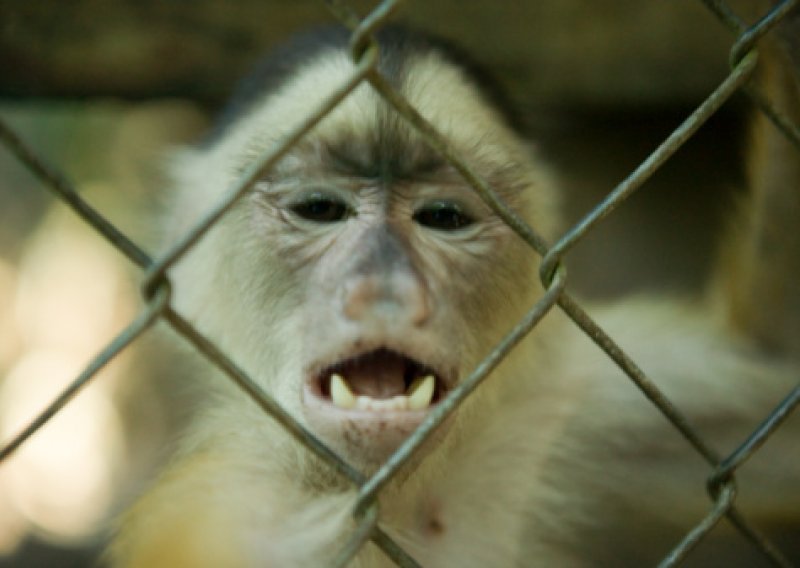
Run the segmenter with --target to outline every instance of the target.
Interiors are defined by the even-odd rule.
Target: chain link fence
[[[402,567],[419,565],[379,527],[377,502],[380,492],[432,432],[479,385],[526,334],[556,305],[608,355],[708,464],[711,472],[706,483],[711,502],[708,514],[664,557],[661,566],[674,566],[681,562],[724,516],[776,566],[790,565],[773,544],[755,529],[735,506],[736,488],[734,474],[800,403],[800,386],[794,388],[732,454],[724,456],[717,455],[637,365],[584,311],[568,291],[568,278],[560,261],[603,220],[635,192],[737,91],[744,91],[800,150],[800,131],[749,83],[757,64],[757,44],[797,3],[793,0],[781,2],[749,27],[721,0],[700,0],[735,36],[730,53],[730,74],[661,145],[555,244],[548,244],[508,207],[473,169],[452,150],[445,139],[377,71],[379,48],[372,34],[389,20],[401,0],[384,0],[362,19],[342,0],[326,0],[327,7],[351,30],[350,49],[356,67],[347,81],[329,95],[320,108],[310,109],[306,118],[281,144],[256,160],[224,199],[160,258],[152,258],[79,196],[71,182],[39,157],[13,130],[0,120],[0,138],[12,154],[65,203],[144,273],[142,292],[147,307],[24,429],[1,447],[0,462],[7,459],[93,380],[97,372],[162,319],[252,398],[273,419],[278,421],[293,437],[352,481],[360,490],[353,512],[358,527],[332,564],[345,566],[369,539]],[[449,394],[373,476],[366,477],[348,465],[276,403],[258,384],[171,307],[168,271],[271,168],[329,112],[362,83],[368,83],[446,159],[502,219],[543,258],[540,275],[546,291],[543,296],[466,379]]]

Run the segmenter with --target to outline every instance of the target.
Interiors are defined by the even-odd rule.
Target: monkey
[[[174,308],[221,348],[288,412],[346,462],[366,476],[373,474],[545,293],[538,274],[542,258],[477,195],[461,174],[369,85],[362,82],[261,176],[249,191],[170,271]],[[619,368],[558,309],[553,307],[379,492],[378,527],[422,566],[637,566],[657,563],[713,506],[702,486],[712,470]],[[701,298],[639,297],[586,309],[721,453],[733,451],[800,379],[800,243],[793,225],[800,217],[800,153],[761,116],[754,125],[749,197],[736,213],[716,274]],[[357,486],[301,445],[216,369],[207,363],[192,373],[198,405],[170,461],[151,487],[124,514],[108,555],[114,567],[329,566],[355,530]],[[492,187],[509,207],[551,243],[560,231],[558,179],[522,132],[503,92],[464,52],[436,37],[393,25],[376,31],[380,73]],[[276,51],[235,99],[207,140],[176,155],[172,165],[172,204],[166,225],[175,236],[187,232],[261,154],[278,144],[354,72],[345,31],[327,27],[302,36]],[[754,494],[740,506],[756,525],[797,531],[800,526],[800,464],[796,417],[768,442],[769,459],[753,459]],[[770,92],[796,121],[800,120],[800,66],[791,47],[764,61]],[[351,566],[380,567],[394,563],[370,541],[352,558]],[[724,565],[754,565],[745,554]]]

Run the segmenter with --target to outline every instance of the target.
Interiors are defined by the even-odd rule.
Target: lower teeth
[[[433,397],[435,385],[435,379],[433,375],[429,375],[415,379],[409,387],[405,395],[398,395],[388,399],[376,399],[368,396],[360,395],[356,396],[351,390],[345,379],[340,375],[335,373],[330,376],[330,393],[333,404],[340,408],[378,411],[383,410],[421,410],[430,406]]]

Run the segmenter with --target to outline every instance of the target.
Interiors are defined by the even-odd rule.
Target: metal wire
[[[15,157],[86,222],[144,272],[142,291],[147,306],[124,331],[111,341],[59,395],[17,435],[0,447],[0,462],[8,458],[90,383],[100,369],[160,320],[165,321],[237,385],[292,436],[360,489],[352,511],[357,527],[332,564],[345,567],[370,540],[401,567],[420,565],[381,529],[378,499],[382,490],[440,424],[459,407],[507,355],[556,305],[619,366],[713,469],[706,484],[712,501],[710,510],[665,557],[659,566],[670,567],[679,564],[722,518],[726,518],[776,566],[789,566],[788,560],[735,509],[736,470],[750,458],[800,404],[800,386],[793,389],[736,450],[723,459],[701,437],[694,427],[613,339],[591,319],[567,290],[567,274],[561,260],[649,179],[735,92],[744,91],[790,140],[800,148],[800,128],[748,83],[758,63],[757,43],[796,6],[797,0],[784,0],[750,27],[721,0],[699,0],[737,36],[730,50],[731,73],[662,144],[552,247],[504,202],[488,184],[378,71],[379,47],[374,36],[396,10],[401,0],[384,0],[362,19],[344,0],[324,0],[329,10],[352,31],[350,49],[355,65],[352,74],[315,109],[310,109],[304,121],[251,165],[220,202],[169,251],[155,260],[81,198],[68,179],[43,160],[0,119],[0,139]],[[368,478],[347,463],[300,424],[214,344],[171,308],[168,269],[185,255],[297,142],[356,88],[366,81],[378,94],[463,176],[476,192],[528,245],[543,256],[540,275],[545,290],[541,298],[461,384],[452,390],[374,474]]]
[[[78,377],[69,385],[36,417],[19,433],[0,448],[0,461],[4,460],[17,450],[26,441],[39,430],[85,387],[96,374],[106,365],[156,322],[168,305],[170,294],[170,289],[167,285],[159,289],[151,304],[149,304],[143,313],[110,343],[108,347],[95,357]]]
[[[710,513],[693,529],[684,538],[673,550],[669,552],[659,565],[659,568],[666,568],[678,565],[700,541],[704,538],[707,533],[711,531],[729,510],[733,503],[736,493],[734,484],[728,484],[723,487]]]
[[[427,438],[463,401],[467,396],[477,388],[512,349],[536,326],[555,304],[566,283],[565,271],[560,271],[554,279],[552,284],[543,297],[531,309],[517,326],[501,340],[495,348],[478,366],[472,374],[450,392],[433,411],[429,413],[413,434],[407,438],[378,471],[363,485],[355,511],[358,513],[374,501],[379,491],[413,454]]]
[[[560,259],[579,242],[604,218],[610,214],[645,183],[692,135],[748,80],[756,65],[757,58],[755,53],[750,53],[736,66],[732,72],[712,94],[649,156],[597,206],[571,229],[546,254],[542,262],[540,272],[543,282],[547,282]]]

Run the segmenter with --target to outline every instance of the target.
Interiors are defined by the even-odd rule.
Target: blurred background
[[[333,20],[320,1],[162,2],[3,0],[0,11],[0,114],[38,154],[64,172],[89,202],[152,255],[157,251],[158,212],[166,191],[162,165],[171,148],[199,139],[236,81],[265,51],[298,30]],[[565,188],[567,222],[574,223],[630,172],[725,77],[731,34],[697,1],[571,0],[499,3],[447,0],[405,3],[397,18],[457,41],[493,70],[523,109],[527,126],[542,153],[556,165]],[[0,567],[95,566],[111,517],[148,480],[174,428],[172,389],[162,387],[172,372],[148,335],[113,361],[67,407],[0,467]],[[142,274],[37,182],[4,147],[0,152],[0,442],[8,440],[70,382],[142,309],[138,288]],[[742,185],[741,145],[747,107],[735,98],[635,196],[568,256],[571,284],[584,296],[601,300],[646,289],[688,294],[699,289],[709,269],[723,218]],[[750,18],[757,2],[739,1],[730,4]],[[364,15],[372,3],[359,1],[351,3]]]
[[[5,442],[47,405],[140,311],[138,285],[142,274],[36,181],[8,152],[0,152],[0,438]],[[165,392],[154,387],[166,371],[143,352],[152,341],[148,338],[114,359],[88,386],[25,445],[0,466],[0,566],[89,566],[114,506],[141,483],[160,452],[170,419],[163,411]],[[156,182],[163,151],[172,143],[190,137],[203,118],[189,104],[170,102],[132,104],[94,100],[85,102],[41,101],[34,103],[7,101],[0,106],[0,114],[48,161],[58,166],[80,189],[80,194],[125,232],[151,251],[160,186]]]

